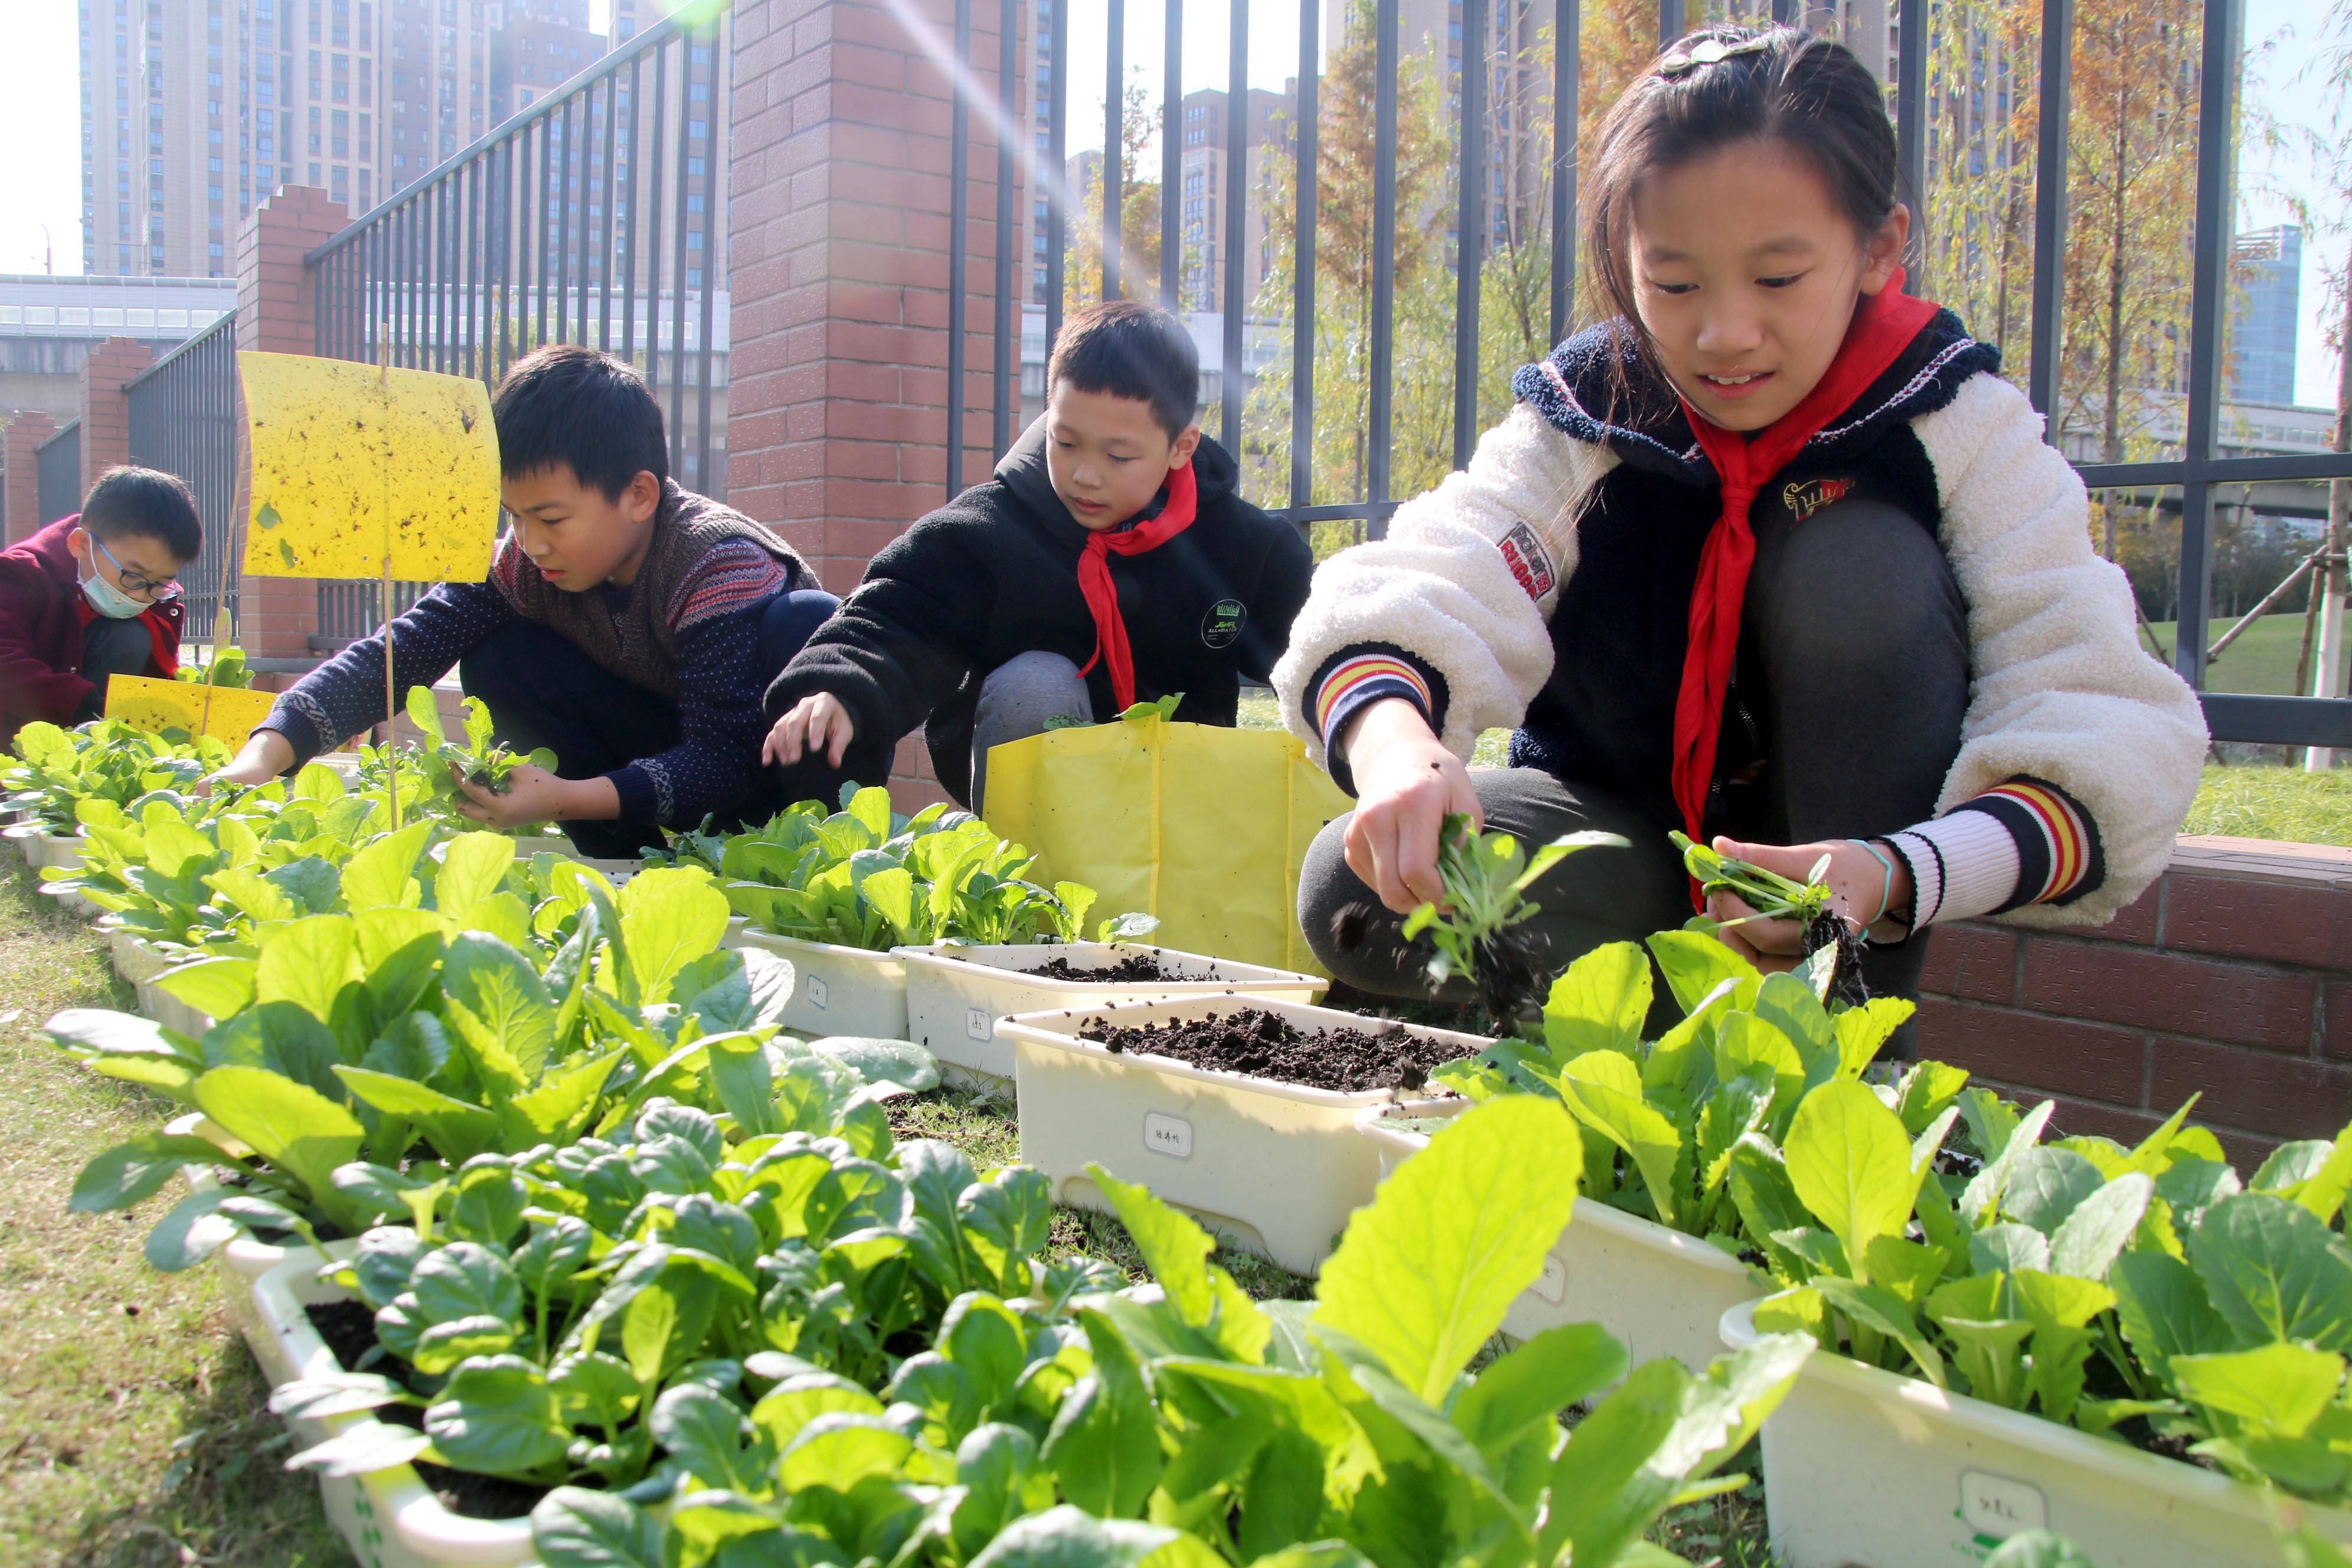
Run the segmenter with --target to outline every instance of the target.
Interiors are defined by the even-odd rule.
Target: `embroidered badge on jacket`
[[[1538,599],[1555,584],[1554,570],[1549,557],[1531,528],[1523,522],[1515,526],[1497,542],[1497,546],[1514,577],[1530,598]]]
[[[1823,478],[1790,482],[1783,488],[1782,499],[1794,521],[1801,522],[1819,510],[1845,497],[1853,488],[1854,482],[1852,479]]]
[[[1237,641],[1246,616],[1246,607],[1238,599],[1225,598],[1215,603],[1205,615],[1202,625],[1202,642],[1212,649],[1223,649]]]

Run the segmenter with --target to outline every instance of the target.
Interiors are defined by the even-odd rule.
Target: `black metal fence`
[[[126,384],[131,461],[173,473],[187,481],[194,494],[204,530],[204,550],[181,576],[187,600],[187,629],[192,637],[210,637],[219,609],[227,608],[234,623],[237,606],[242,528],[235,510],[237,473],[237,439],[235,314],[232,310]]]
[[[1246,246],[1222,245],[1221,380],[1205,422],[1242,456],[1254,499],[1307,528],[1336,524],[1377,538],[1401,499],[1395,473],[1401,392],[1398,224],[1429,224],[1431,212],[1399,210],[1404,0],[1258,0],[1261,16],[1297,7],[1297,62],[1294,94],[1268,145],[1288,162],[1287,211],[1259,216],[1287,229],[1287,279],[1270,269],[1245,310]],[[1437,55],[1456,165],[1452,183],[1452,463],[1465,464],[1502,390],[1481,369],[1484,261],[1491,248],[1524,239],[1525,222],[1501,165],[1546,129],[1534,244],[1549,248],[1538,310],[1554,342],[1575,325],[1578,125],[1607,105],[1579,102],[1586,30],[1582,0],[1464,0],[1438,10],[1439,35],[1411,42]],[[1905,183],[1913,195],[1929,189],[1931,53],[1944,49],[1934,123],[2038,100],[2037,140],[2014,160],[2032,275],[2020,289],[2029,395],[2060,436],[2059,400],[2071,345],[2064,340],[2071,72],[2078,0],[2042,0],[2038,41],[1987,65],[1974,38],[1937,36],[1953,14],[1925,0],[1838,4],[1785,0],[1658,0],[1656,40],[1717,18],[1837,26],[1861,15],[1891,25],[1874,44],[1889,84]],[[2171,658],[2183,676],[2204,688],[2217,489],[2289,481],[2352,481],[2352,455],[2222,455],[2220,411],[2232,248],[2243,0],[2183,0],[2168,36],[2196,40],[2184,71],[2194,118],[2193,245],[2187,335],[2166,394],[2185,407],[2185,434],[2149,460],[2078,464],[2093,491],[2179,500],[2179,616]],[[1059,325],[1076,244],[1098,255],[1104,294],[1150,293],[1129,247],[1119,149],[1127,111],[1126,0],[1102,0],[1108,46],[1102,69],[1105,150],[1096,186],[1082,194],[1067,183],[1071,0],[997,0],[1002,53],[994,101],[982,101],[976,75],[959,71],[952,230],[968,247],[966,118],[992,111],[1013,126],[1013,40],[1026,13],[1033,48],[1051,68],[1030,123],[998,140],[998,232],[1010,230],[1014,143],[1041,151],[1029,182],[1046,205],[1037,227],[1041,286],[1023,293],[1043,307],[1047,344]],[[1352,107],[1323,96],[1336,40],[1324,34],[1330,15],[1368,18],[1372,30],[1372,198],[1360,405],[1318,416],[1318,291],[1331,281],[1318,260],[1318,138]],[[1187,226],[1177,192],[1192,193],[1175,108],[1186,99],[1180,67],[1186,21],[1224,13],[1231,37],[1223,121],[1222,235],[1246,236],[1250,205],[1272,188],[1250,175],[1249,0],[1164,0],[1166,81],[1162,92],[1159,298],[1178,304]],[[2217,740],[2352,746],[2352,700],[2213,693],[2204,702]],[[992,415],[998,449],[1009,442],[1022,399],[1013,353],[1013,244],[994,247]],[[1336,417],[1361,421],[1354,494],[1334,500],[1316,441]],[[1287,359],[1287,398],[1262,399],[1244,362],[1252,313]],[[950,268],[950,386],[963,389],[967,268],[959,249]],[[1540,102],[1493,100],[1519,89],[1530,66],[1549,71]],[[972,68],[972,0],[959,0],[955,48]],[[1443,425],[1443,407],[1408,415],[1408,435]],[[971,410],[949,413],[951,449]]]
[[[671,474],[683,486],[719,497],[726,492],[729,15],[708,0],[649,27],[393,196],[311,252],[319,354],[472,376],[493,385],[515,358],[548,342],[584,342],[636,363],[666,408]],[[332,647],[372,631],[379,621],[375,584],[322,584],[320,643]],[[405,584],[404,601],[427,585]]]
[[[37,449],[37,496],[42,526],[79,511],[82,494],[80,480],[81,453],[81,422],[78,419],[67,424]]]

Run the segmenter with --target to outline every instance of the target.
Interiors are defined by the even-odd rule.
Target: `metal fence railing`
[[[37,496],[42,526],[79,511],[80,506],[81,429],[79,418],[67,424],[36,449],[37,468]]]
[[[1399,474],[1395,455],[1409,439],[1449,447],[1459,467],[1508,392],[1482,358],[1482,334],[1510,309],[1555,342],[1577,324],[1577,140],[1608,103],[1579,80],[1612,18],[1577,0],[1473,0],[1437,9],[1433,33],[1402,37],[1406,0],[1161,0],[1168,42],[1160,97],[1157,297],[1186,310],[1186,258],[1213,256],[1224,309],[1198,331],[1221,364],[1203,422],[1241,456],[1252,499],[1297,522],[1378,537],[1398,502],[1436,477]],[[1946,256],[1990,257],[1996,240],[1923,197],[1931,179],[1983,174],[1984,148],[1959,145],[1959,129],[2006,116],[1990,173],[2009,180],[2021,277],[2002,283],[2030,395],[2063,438],[2062,379],[2082,402],[2083,353],[2067,322],[2068,168],[2084,151],[2069,122],[2076,16],[2105,28],[2102,0],[2043,0],[1996,40],[1974,10],[1903,0],[1657,0],[1655,41],[1719,18],[1838,27],[1888,82],[1903,174],[1921,229],[1948,222]],[[1070,0],[957,0],[950,383],[964,398],[944,419],[951,451],[986,394],[999,451],[1024,411],[1014,349],[1013,243],[993,244],[992,322],[974,323],[967,306],[971,168],[963,127],[973,113],[1003,117],[994,174],[999,233],[1010,229],[1015,146],[1028,158],[1029,200],[1039,200],[1034,289],[1049,343],[1079,277],[1107,294],[1153,292],[1124,183],[1153,174],[1117,155],[1132,131],[1125,0],[1100,0],[1108,58],[1072,61]],[[2152,26],[2150,50],[2180,52],[2139,74],[2177,83],[2183,102],[2157,132],[2182,139],[2182,188],[2169,206],[2193,213],[2180,294],[2188,302],[2159,395],[2186,405],[2185,439],[2149,443],[2150,460],[2079,462],[2087,486],[2179,512],[2174,666],[2204,689],[2217,499],[2242,508],[2252,486],[2352,480],[2352,454],[2246,454],[2221,419],[2231,268],[2243,0],[2186,0]],[[2206,714],[2217,740],[2352,746],[2352,700],[2206,693]],[[1281,112],[1267,122],[1252,110],[1251,21],[1296,10],[1297,72]],[[1206,106],[1198,139],[1181,68],[1183,37],[1223,14],[1231,42],[1221,107]],[[1318,199],[1334,152],[1371,168],[1368,234]],[[1078,159],[1066,163],[1074,72],[1083,70],[1084,100],[1104,104],[1104,148],[1079,186]],[[1011,79],[1024,11],[1052,78],[1017,114]],[[1448,277],[1402,309],[1400,257],[1435,237]],[[1318,357],[1361,354],[1347,406],[1318,408]],[[1431,195],[1424,124],[1400,119],[1434,102],[1451,143],[1441,190]],[[1345,100],[1333,85],[1334,18],[1370,51]],[[1406,363],[1403,335],[1451,310],[1450,349]],[[972,13],[994,4],[1002,48],[995,62],[974,58]],[[993,378],[962,377],[967,335],[992,337]],[[1508,258],[1519,287],[1512,300],[1490,300],[1494,264]],[[1346,495],[1334,496],[1332,446],[1353,453]],[[1224,182],[1195,175],[1207,142],[1218,142]],[[1318,332],[1318,308],[1349,311],[1344,337]],[[1625,84],[1622,63],[1595,70],[1611,99]],[[1402,199],[1400,169],[1419,164],[1422,195]],[[1434,67],[1440,91],[1408,91],[1423,64]],[[1279,246],[1217,242],[1281,229]],[[1450,398],[1427,395],[1451,360]],[[1286,179],[1265,178],[1253,153],[1286,169]]]
[[[475,376],[493,386],[514,359],[548,342],[585,342],[637,364],[665,408],[672,476],[686,488],[724,496],[727,405],[728,65],[730,22],[725,0],[702,0],[640,33],[398,193],[311,252],[319,354]],[[379,621],[375,584],[321,584],[320,643],[331,647],[372,631]]]
[[[221,608],[236,616],[242,535],[241,521],[236,514],[238,437],[236,413],[235,311],[230,311],[125,385],[131,461],[175,474],[191,485],[204,528],[204,550],[181,575],[187,600],[187,631],[192,637],[209,638]]]

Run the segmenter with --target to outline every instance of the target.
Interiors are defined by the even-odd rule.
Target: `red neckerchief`
[[[1197,480],[1189,462],[1169,472],[1167,500],[1158,516],[1123,531],[1099,531],[1089,534],[1077,565],[1077,582],[1097,627],[1097,648],[1079,673],[1089,673],[1098,661],[1107,665],[1118,710],[1123,712],[1136,702],[1135,680],[1129,640],[1107,554],[1134,555],[1150,552],[1188,529],[1196,519]]]
[[[1713,773],[1721,716],[1737,649],[1745,589],[1756,550],[1748,518],[1753,500],[1820,430],[1842,414],[1895,362],[1940,309],[1933,302],[1901,295],[1905,273],[1897,268],[1883,289],[1861,300],[1843,342],[1822,379],[1794,408],[1752,437],[1717,426],[1684,402],[1687,420],[1722,482],[1722,510],[1703,548],[1689,612],[1689,632],[1675,719],[1672,790],[1690,837],[1702,841],[1703,818]]]
[[[156,605],[149,605],[137,618],[144,624],[150,638],[152,658],[161,678],[171,679],[178,668],[178,633]],[[100,616],[80,591],[78,580],[73,602],[78,612],[79,626],[85,628]]]

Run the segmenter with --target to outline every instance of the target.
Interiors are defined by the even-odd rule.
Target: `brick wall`
[[[2060,1128],[2130,1140],[2152,1128],[2192,1094],[2201,1094],[2193,1118],[2213,1128],[2246,1170],[2280,1140],[2335,1136],[2352,1118],[2352,850],[2226,838],[2182,838],[2168,873],[2108,927],[2075,935],[1970,922],[1937,931],[1930,950],[1920,1009],[1920,1053],[1961,1064],[2021,1099],[2057,1099]]]
[[[16,412],[0,433],[0,547],[11,546],[25,540],[50,520],[38,516],[37,447],[54,436],[58,426],[47,415],[35,410]]]
[[[237,349],[306,354],[313,352],[315,305],[305,253],[342,228],[347,221],[343,206],[315,187],[286,186],[260,203],[239,232],[235,251],[238,295],[236,328]],[[319,630],[318,584],[312,580],[243,574],[239,583],[239,639],[250,656],[260,660],[307,660],[312,658],[309,638]],[[240,387],[234,418],[240,435],[239,472],[231,513],[241,521],[249,510],[249,476],[242,439],[244,415]],[[261,682],[280,689],[289,681],[282,675]]]
[[[948,292],[951,187],[953,0],[739,0],[734,12],[729,501],[777,529],[815,566],[830,590],[848,593],[876,552],[946,496],[949,468]],[[989,471],[996,136],[992,113],[975,108],[968,132],[971,178],[966,239],[971,315],[958,479],[967,484]],[[997,7],[974,6],[971,57],[980,99],[994,101]],[[903,809],[942,797],[916,742],[901,745],[893,788]]]
[[[109,337],[91,348],[81,374],[80,486],[84,495],[106,469],[130,462],[128,402],[122,387],[152,364],[155,355],[146,344],[131,338]]]

